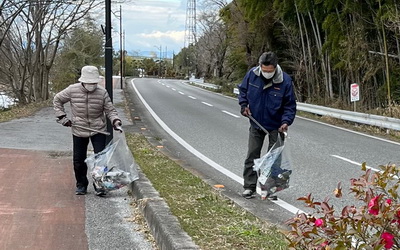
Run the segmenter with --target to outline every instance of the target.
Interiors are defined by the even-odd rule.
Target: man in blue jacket
[[[277,55],[273,52],[264,52],[259,59],[259,65],[248,71],[243,80],[238,86],[240,92],[238,98],[241,109],[241,114],[246,117],[250,115],[262,126],[269,132],[268,137],[269,141],[268,150],[272,147],[277,140],[279,135],[287,131],[289,126],[292,124],[296,113],[296,103],[292,80],[290,76],[282,70],[278,63]],[[262,149],[266,133],[252,121],[250,121],[248,151],[244,166],[243,176],[244,180],[244,188],[243,197],[248,198],[254,197],[256,190],[258,175],[253,169],[254,159],[260,158],[261,150]]]

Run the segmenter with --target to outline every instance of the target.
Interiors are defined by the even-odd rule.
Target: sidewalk
[[[131,201],[127,187],[110,193],[104,198],[95,196],[90,184],[87,196],[76,196],[72,162],[72,136],[69,128],[64,127],[56,123],[53,109],[49,107],[41,110],[33,116],[2,123],[0,123],[0,180],[2,184],[0,188],[0,249],[64,250],[105,249],[154,249],[151,242],[139,231],[142,227],[134,222],[132,211],[130,205]],[[126,116],[120,106],[116,105],[124,125],[132,124]],[[121,90],[114,90],[114,104],[123,101]],[[115,132],[113,136],[121,136]]]

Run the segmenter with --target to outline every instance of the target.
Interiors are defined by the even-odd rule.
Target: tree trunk
[[[299,12],[298,13],[298,8],[296,2],[294,2],[295,7],[298,26],[300,33],[300,39],[302,48],[303,62],[299,62],[302,63],[304,63],[305,75],[307,87],[307,92],[309,98],[311,96],[310,77],[310,72],[308,64],[309,64],[307,59],[303,31],[302,25]]]

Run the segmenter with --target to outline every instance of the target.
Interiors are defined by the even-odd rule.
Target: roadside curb
[[[166,202],[161,198],[159,194],[145,175],[138,168],[139,179],[133,182],[129,187],[132,192],[133,198],[138,201],[141,210],[154,237],[158,247],[162,250],[173,250],[171,249],[181,250],[200,249],[192,240],[190,236],[183,230],[177,218],[171,212]]]

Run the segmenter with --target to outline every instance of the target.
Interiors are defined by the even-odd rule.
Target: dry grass
[[[153,236],[142,213],[140,208],[139,201],[135,200],[133,200],[130,205],[131,205],[132,216],[128,218],[127,217],[127,221],[133,222],[140,226],[135,230],[142,233],[146,239],[147,240],[151,243],[154,249],[159,249]]]
[[[386,108],[377,108],[372,110],[368,110],[367,113],[372,114],[384,116],[396,118],[400,118],[400,105],[396,104]]]
[[[43,108],[52,105],[51,100],[35,103],[31,103],[26,105],[15,106],[9,109],[3,109],[5,110],[0,109],[0,122],[4,122],[19,118],[25,117],[33,114]]]
[[[183,228],[202,249],[272,249],[276,250],[281,249],[287,249],[287,243],[282,233],[276,228],[265,223],[236,205],[231,201],[225,198],[200,179],[189,172],[160,152],[155,148],[149,144],[144,136],[136,134],[127,134],[127,142],[134,156],[135,160],[156,189],[168,204],[172,212],[179,220]]]

